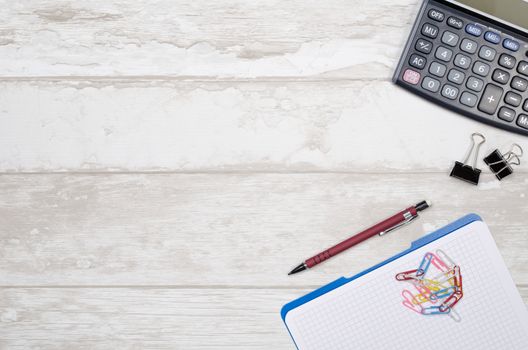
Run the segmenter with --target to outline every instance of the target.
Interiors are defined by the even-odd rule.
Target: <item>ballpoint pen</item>
[[[422,211],[428,208],[431,204],[425,200],[415,205],[408,208],[365,230],[347,239],[324,251],[306,260],[293,269],[289,274],[290,275],[311,268],[320,263],[344,251],[361,242],[378,234],[382,236],[387,233],[392,231],[409,223],[418,217],[418,212]]]

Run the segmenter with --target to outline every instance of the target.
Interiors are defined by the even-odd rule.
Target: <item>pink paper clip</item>
[[[404,300],[402,303],[404,306],[420,314],[422,313],[423,309],[423,308],[418,302],[415,297],[409,290],[406,289],[402,291],[402,298],[403,296]]]
[[[449,268],[444,261],[439,258],[438,256],[433,254],[432,263],[436,268],[443,272],[447,272],[449,269]]]

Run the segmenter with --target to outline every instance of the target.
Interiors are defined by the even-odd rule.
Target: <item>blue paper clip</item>
[[[421,279],[423,279],[423,278],[427,272],[431,263],[433,256],[433,254],[431,253],[426,253],[424,256],[420,265],[416,272],[416,276]]]
[[[457,289],[457,288],[452,286],[450,287],[449,287],[433,293],[432,294],[430,298],[432,301],[435,300],[441,299],[449,296],[454,293]]]
[[[422,312],[423,315],[431,315],[444,314],[448,314],[451,310],[449,307],[441,309],[441,307],[439,306],[430,306],[428,307],[423,309]]]

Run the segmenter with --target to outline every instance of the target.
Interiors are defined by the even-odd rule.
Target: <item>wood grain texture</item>
[[[513,176],[505,182],[485,182],[478,188],[440,174],[178,174],[56,175],[4,175],[0,177],[0,286],[49,286],[109,286],[132,285],[286,287],[317,286],[342,275],[354,274],[408,247],[411,241],[470,212],[478,212],[489,225],[516,283],[528,285],[528,233],[526,229],[528,180],[521,176]],[[431,200],[435,205],[415,224],[382,238],[374,238],[306,274],[291,277],[285,274],[303,259],[398,210],[423,199]]]
[[[189,1],[160,0],[144,2],[130,1],[70,1],[33,0],[21,2],[3,2],[0,14],[0,76],[135,76],[218,77],[252,78],[259,77],[305,77],[352,78],[365,77],[386,79],[390,74],[410,29],[410,24],[418,9],[418,0],[390,1],[359,0],[352,2],[343,0],[319,1],[281,1],[251,2],[241,0]]]
[[[254,2],[238,0],[186,1],[112,1],[30,0],[21,2],[2,2],[0,9],[0,273],[0,349],[289,349],[293,347],[279,317],[282,304],[342,275],[352,275],[408,247],[412,240],[472,211],[484,216],[524,299],[528,303],[528,200],[528,166],[524,163],[513,176],[500,183],[486,172],[478,189],[447,177],[454,160],[463,160],[471,132],[480,131],[489,138],[482,153],[518,142],[528,151],[526,139],[479,124],[432,105],[392,85],[390,80],[420,1],[304,0]],[[407,204],[426,198],[436,203],[416,224],[381,238],[375,238],[305,274],[287,277],[285,273],[302,259]]]
[[[108,289],[55,289],[38,288],[34,289],[0,289],[0,349],[26,349],[30,348],[51,349],[209,349],[292,349],[293,345],[282,323],[279,313],[281,306],[287,301],[301,295],[306,290],[247,290],[227,289],[223,290],[183,289],[132,289],[128,288]]]
[[[244,171],[352,171],[356,172],[431,171],[449,172],[455,160],[462,160],[469,146],[469,135],[476,130],[484,133],[489,140],[482,148],[481,158],[496,147],[507,150],[514,141],[528,149],[526,139],[476,122],[447,111],[400,89],[389,82],[375,81],[305,82],[182,82],[167,80],[131,80],[110,79],[103,81],[84,80],[72,81],[0,81],[0,143],[0,171]],[[516,170],[527,171],[528,161]],[[480,161],[479,167],[485,170],[487,166]]]
[[[308,292],[302,289],[172,289],[102,288],[64,289],[33,288],[29,289],[0,289],[0,347],[4,349],[26,349],[30,348],[67,350],[72,349],[193,349],[294,349],[293,345],[280,319],[279,310],[284,303]],[[521,289],[524,301],[528,302],[527,287]]]

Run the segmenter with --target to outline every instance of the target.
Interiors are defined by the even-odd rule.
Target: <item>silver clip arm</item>
[[[414,215],[414,216],[409,212],[405,212],[407,213],[404,213],[405,220],[402,222],[386,230],[379,233],[379,236],[382,236],[386,234],[404,226],[408,224],[417,218],[418,218],[418,215]]]

